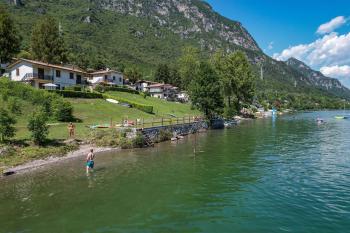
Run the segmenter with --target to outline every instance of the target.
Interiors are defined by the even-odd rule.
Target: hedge
[[[132,107],[147,113],[152,114],[153,114],[153,106],[149,105],[145,105],[134,102],[126,99],[109,95],[105,94],[103,94],[103,97],[106,99],[113,99],[118,101],[122,103],[126,103],[132,106]]]
[[[52,92],[62,96],[66,98],[77,98],[94,99],[102,99],[103,97],[104,96],[100,93],[84,92],[79,91],[61,90],[49,90],[49,92]]]
[[[133,94],[140,94],[140,92],[136,90],[126,88],[120,87],[104,87],[104,90],[105,92],[110,91],[114,91],[125,92]]]

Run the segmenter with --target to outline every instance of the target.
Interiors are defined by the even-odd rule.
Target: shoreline
[[[4,178],[15,175],[22,174],[50,165],[65,161],[67,160],[85,156],[89,153],[90,149],[93,148],[95,153],[97,154],[105,152],[118,151],[123,150],[119,147],[114,148],[112,147],[97,147],[93,145],[90,144],[80,145],[79,149],[70,152],[60,157],[54,156],[48,156],[47,158],[34,160],[11,168],[5,169],[2,176]],[[4,174],[9,173],[8,176]]]

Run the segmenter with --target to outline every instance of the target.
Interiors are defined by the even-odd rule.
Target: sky
[[[350,88],[350,0],[240,0],[206,0],[213,8],[217,12],[230,19],[240,21],[256,40],[260,47],[265,53],[278,60],[286,60],[292,56],[304,62],[315,70],[319,70],[328,77],[338,78],[344,85]]]

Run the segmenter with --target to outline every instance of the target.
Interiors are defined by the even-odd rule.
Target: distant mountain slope
[[[307,85],[312,86],[314,86],[325,90],[339,97],[348,97],[350,90],[341,84],[339,80],[332,78],[327,77],[322,74],[321,72],[313,70],[308,66],[304,63],[294,58],[290,58],[285,63],[293,69],[299,72],[299,79],[300,81],[304,81]]]
[[[120,67],[136,65],[142,69],[148,79],[152,78],[156,66],[160,63],[174,63],[181,54],[182,47],[193,46],[200,48],[206,57],[219,49],[229,52],[239,49],[246,52],[258,76],[260,75],[260,67],[263,66],[264,74],[264,79],[259,82],[258,86],[261,91],[272,90],[283,91],[292,93],[297,92],[307,93],[311,90],[333,94],[350,99],[350,91],[342,87],[335,81],[325,79],[321,82],[313,82],[311,78],[286,63],[277,61],[264,54],[248,31],[238,22],[226,18],[215,12],[207,2],[199,0],[45,0],[0,0],[0,2],[8,5],[20,27],[20,31],[24,40],[23,47],[28,48],[31,28],[39,17],[46,14],[54,16],[59,22],[68,45],[73,53],[83,60],[88,67],[97,56],[101,59],[110,67]],[[341,95],[336,90],[341,90]]]

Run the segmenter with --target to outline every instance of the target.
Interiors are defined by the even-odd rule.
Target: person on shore
[[[75,126],[71,121],[68,126],[69,136],[71,138],[75,136]]]
[[[93,152],[93,149],[90,149],[90,151],[87,156],[86,161],[86,172],[87,174],[91,171],[89,170],[93,170],[94,166],[94,158],[95,156]]]

